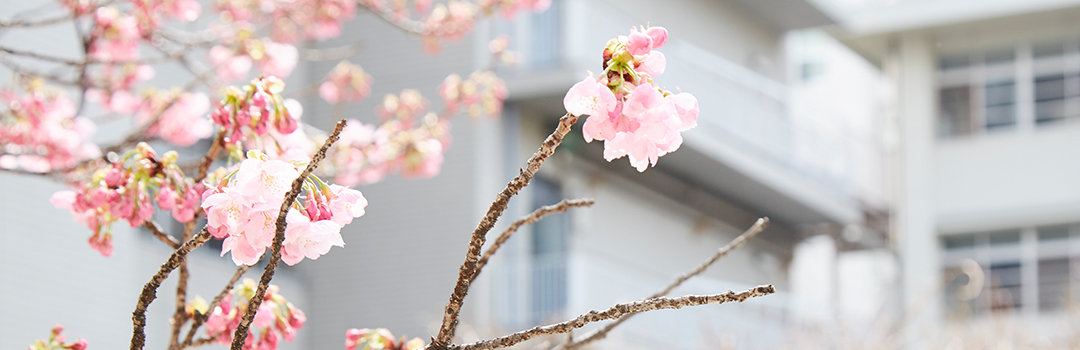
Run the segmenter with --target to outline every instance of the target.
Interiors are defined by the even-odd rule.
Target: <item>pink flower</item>
[[[174,104],[162,113],[156,124],[148,129],[148,133],[155,134],[175,145],[183,147],[192,145],[201,139],[209,137],[213,131],[212,123],[204,116],[210,107],[210,101],[204,93],[186,93],[179,96]]]
[[[248,213],[252,207],[249,199],[241,194],[241,191],[233,187],[227,187],[208,196],[204,193],[205,198],[201,205],[205,211],[207,216],[209,231],[213,234],[215,238],[226,238],[230,233],[239,231],[240,225],[245,224]],[[211,189],[206,191],[209,193],[216,190]]]
[[[668,36],[667,30],[663,27],[658,26],[656,27],[650,27],[646,30],[646,34],[651,38],[652,44],[652,49],[656,49],[660,48],[666,44]]]
[[[329,252],[332,246],[345,247],[340,232],[341,226],[330,220],[323,220],[311,222],[307,217],[297,211],[290,211],[287,216],[288,225],[284,245],[282,251],[282,261],[290,265],[294,265],[306,257],[313,260]]]
[[[330,188],[334,195],[329,201],[329,208],[332,215],[332,221],[342,226],[349,224],[352,220],[365,214],[365,207],[369,204],[360,191],[338,185],[330,185]]]
[[[209,60],[216,69],[217,77],[225,81],[234,81],[242,79],[246,77],[252,66],[252,61],[250,57],[246,55],[236,55],[233,50],[217,44],[208,51]]]
[[[321,97],[328,102],[333,104],[344,101],[359,101],[365,98],[370,94],[372,79],[371,75],[366,73],[362,68],[347,61],[343,61],[327,74],[324,82],[320,85],[319,92]]]
[[[592,75],[574,85],[567,93],[564,99],[564,106],[568,112],[574,115],[591,115],[604,116],[615,109],[615,96],[606,86],[598,82]]]
[[[54,193],[50,199],[50,203],[59,209],[71,210],[75,202],[75,193],[72,191],[59,191]]]
[[[666,99],[671,102],[679,119],[678,131],[682,132],[694,128],[697,124],[697,120],[699,113],[699,108],[697,99],[689,93],[678,93],[680,94],[669,95]]]
[[[194,216],[195,209],[199,204],[200,199],[198,193],[192,189],[189,189],[185,191],[183,199],[179,201],[172,211],[173,218],[182,224],[192,220]]]
[[[651,50],[653,45],[652,40],[649,36],[634,29],[628,38],[627,48],[632,55],[643,55],[648,54]]]
[[[647,74],[649,77],[654,78],[662,74],[666,69],[666,57],[660,51],[652,51],[636,68],[638,73]]]
[[[156,201],[160,209],[165,210],[171,210],[176,204],[177,199],[175,190],[174,190],[169,186],[163,185],[157,194]]]
[[[112,239],[111,234],[107,233],[99,233],[90,237],[88,241],[91,247],[96,250],[105,257],[109,257],[113,251]]]
[[[276,43],[268,39],[263,39],[264,54],[264,58],[258,62],[259,69],[264,75],[284,78],[288,76],[296,66],[298,58],[298,51],[294,45]]]
[[[236,185],[244,196],[259,201],[280,204],[285,194],[290,188],[294,180],[300,176],[295,166],[284,161],[274,160],[263,161],[257,158],[248,158],[241,163],[240,169],[235,176],[236,180]]]
[[[263,302],[258,309],[255,316],[253,320],[253,325],[260,328],[266,328],[270,326],[274,320],[275,317],[273,313],[273,306],[271,306],[269,302]]]
[[[666,68],[666,58],[661,52],[653,50],[665,45],[668,31],[661,27],[653,27],[640,31],[634,27],[629,36],[622,36],[610,41],[603,51],[605,74],[599,82],[590,76],[570,89],[563,101],[568,112],[577,115],[589,114],[582,130],[585,141],[604,140],[604,156],[608,161],[625,156],[637,170],[644,171],[650,165],[656,166],[659,157],[676,150],[681,146],[683,139],[681,133],[696,126],[699,110],[697,99],[687,92],[675,94],[661,89],[651,80],[663,73]],[[596,91],[598,85],[603,92],[614,94],[613,103],[603,103]],[[615,87],[613,92],[608,86]]]
[[[91,33],[92,41],[88,53],[95,59],[106,61],[133,61],[139,58],[138,45],[142,35],[139,28],[138,19],[133,16],[122,13],[113,7],[100,7],[95,13],[94,19],[96,23],[95,30]]]
[[[199,16],[201,12],[201,5],[195,0],[165,0],[160,7],[166,15],[185,22],[190,22],[196,20]]]

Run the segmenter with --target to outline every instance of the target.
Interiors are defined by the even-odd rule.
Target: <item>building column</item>
[[[898,176],[894,181],[895,200],[892,233],[903,267],[903,299],[905,344],[912,349],[928,348],[930,344],[926,343],[943,323],[940,254],[934,219],[933,147],[935,142],[936,86],[935,82],[936,62],[933,42],[927,35],[919,33],[904,33],[895,37],[887,64],[894,66],[886,68],[896,85],[894,109],[900,142],[896,154]]]

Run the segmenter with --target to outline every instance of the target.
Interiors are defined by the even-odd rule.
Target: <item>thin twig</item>
[[[165,233],[155,221],[151,220],[146,220],[143,224],[149,231],[159,239],[174,249],[179,248],[181,243],[176,240],[172,237]]]
[[[472,234],[465,260],[459,269],[459,274],[456,285],[444,312],[443,320],[437,337],[428,345],[427,349],[441,350],[449,346],[458,323],[459,314],[473,277],[481,251],[486,239],[486,235],[492,228],[507,206],[511,198],[527,185],[546,159],[552,154],[578,119],[578,115],[566,114],[561,118],[555,131],[547,137],[536,153],[528,160],[525,168],[519,170],[519,175],[509,182],[506,186],[497,196]]]
[[[595,199],[575,199],[573,200],[565,199],[554,205],[544,206],[510,224],[504,231],[483,254],[477,263],[472,279],[474,281],[489,260],[495,253],[521,226],[537,222],[548,215],[567,211],[570,207],[587,207],[591,206],[595,203]]]
[[[0,20],[0,28],[27,27],[45,26],[64,22],[73,18],[73,13],[69,13],[64,15],[51,18],[36,20]]]
[[[193,181],[197,184],[206,178],[209,168],[213,161],[217,156],[222,147],[223,141],[228,129],[224,128],[221,128],[215,138],[208,152],[200,164],[199,164],[197,177]]]
[[[677,277],[663,289],[653,294],[649,298],[661,297],[666,295],[683,283],[693,277],[702,273],[709,267],[732,251],[740,247],[766,228],[770,222],[767,217],[761,217],[750,228],[727,244],[718,249],[714,255],[694,269]],[[586,344],[602,339],[607,336],[610,331],[634,315],[636,313],[630,313],[621,317],[617,320],[587,334],[583,336],[578,340],[574,341],[555,347],[555,349],[567,350],[576,349]]]
[[[169,259],[162,265],[159,270],[144,287],[141,293],[132,317],[133,323],[133,333],[130,350],[141,350],[145,344],[146,309],[155,298],[157,289],[166,278],[172,270],[176,269],[185,258],[190,251],[204,244],[211,236],[205,227],[200,233],[194,236],[173,252]]]
[[[193,345],[193,339],[196,332],[206,321],[213,312],[214,308],[218,306],[224,298],[233,288],[233,287],[242,276],[251,266],[247,265],[240,265],[232,277],[223,289],[210,303],[205,314],[199,314],[194,317],[192,324],[184,340],[179,347],[179,349],[183,349]]]
[[[763,296],[775,293],[773,285],[764,285],[739,293],[729,292],[713,295],[691,295],[675,298],[660,297],[616,305],[603,311],[592,310],[574,319],[559,323],[545,326],[538,326],[528,330],[496,338],[463,345],[450,346],[450,350],[487,350],[508,347],[539,336],[554,334],[565,333],[590,323],[617,318],[627,314],[664,309],[678,309],[683,307],[732,302],[741,302],[749,298]]]
[[[187,319],[187,316],[185,311],[187,291],[187,284],[189,277],[189,273],[186,259],[180,262],[181,264],[179,268],[175,302],[176,308],[172,320],[172,329],[168,349],[174,349],[178,344],[180,329]],[[195,219],[184,223],[184,240],[186,241],[190,239],[194,232],[195,224]]]
[[[354,56],[363,50],[363,44],[361,40],[350,44],[342,46],[322,49],[318,49],[298,48],[298,56],[299,60],[308,61],[328,61],[339,60]]]
[[[272,246],[271,257],[262,275],[258,286],[254,294],[249,301],[247,309],[234,334],[231,350],[241,350],[246,340],[250,325],[265,295],[266,290],[273,276],[276,267],[281,258],[281,249],[283,244],[286,225],[286,214],[301,191],[306,179],[325,157],[326,152],[333,143],[337,141],[340,134],[346,124],[346,120],[339,120],[334,130],[329,136],[320,149],[312,157],[310,162],[298,178],[293,181],[291,189],[285,196],[276,221],[276,231]]]

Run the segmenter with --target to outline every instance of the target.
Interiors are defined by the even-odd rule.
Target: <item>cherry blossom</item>
[[[206,190],[203,194],[202,207],[207,215],[209,232],[216,238],[224,239],[222,254],[231,253],[232,260],[238,265],[251,265],[256,263],[271,245],[276,232],[276,223],[283,200],[293,181],[300,176],[296,165],[280,160],[268,159],[265,154],[251,150],[246,159],[216,187]],[[305,183],[305,194],[286,215],[287,222],[283,252],[283,260],[292,266],[304,258],[315,259],[329,252],[331,246],[345,246],[339,231],[342,226],[351,222],[352,218],[362,216],[367,202],[360,192],[335,185],[327,185],[319,178],[311,175]]]
[[[180,94],[176,91],[162,91],[149,98],[136,116],[136,120],[142,124],[147,125],[146,134],[152,136],[158,136],[172,144],[183,147],[190,146],[202,139],[209,137],[213,131],[213,124],[204,116],[210,107],[210,101],[204,93],[184,93]]]
[[[346,350],[353,350],[358,347],[365,350],[370,349],[374,350],[378,349],[393,350],[416,350],[424,348],[425,344],[421,338],[415,338],[408,340],[404,336],[399,339],[395,339],[394,335],[387,329],[383,328],[373,330],[365,328],[361,329],[352,328],[346,331],[346,340],[345,342]]]
[[[84,339],[81,338],[76,341],[68,344],[65,337],[62,333],[64,329],[61,325],[55,325],[51,330],[50,337],[47,339],[37,340],[29,346],[29,350],[58,350],[62,349],[77,350],[85,350],[89,343]]]
[[[280,340],[294,341],[297,330],[301,329],[306,321],[304,313],[279,293],[279,288],[275,285],[269,285],[263,300],[252,322],[253,327],[249,331],[247,340],[242,349],[249,350],[275,350]],[[196,312],[203,314],[209,313],[205,326],[206,335],[215,342],[221,344],[230,344],[235,331],[247,309],[250,299],[254,296],[257,285],[253,279],[245,279],[242,283],[235,286],[212,311],[206,309],[205,300],[199,297],[188,303],[189,314]]]
[[[177,163],[176,151],[170,151],[160,157],[146,143],[140,143],[135,149],[126,153],[108,167],[97,169],[87,181],[74,184],[74,190],[59,191],[53,195],[50,201],[57,208],[69,211],[75,221],[88,227],[93,233],[88,242],[92,248],[107,257],[112,254],[112,241],[111,224],[119,220],[126,220],[132,228],[141,225],[153,215],[155,202],[161,210],[172,210],[173,217],[182,222],[192,221],[194,213],[193,204],[198,199],[197,188],[190,179],[185,178]],[[157,188],[156,196],[151,193]]]
[[[42,80],[34,79],[27,82],[25,94],[10,90],[0,90],[0,144],[5,145],[0,152],[0,167],[7,169],[21,168],[34,172],[45,172],[72,167],[80,161],[100,157],[100,149],[89,140],[96,128],[95,124],[87,118],[75,116],[75,104],[58,90],[46,88]]]
[[[654,84],[653,79],[662,74],[666,67],[666,60],[662,53],[654,50],[667,42],[667,31],[662,27],[632,28],[630,36],[621,36],[610,41],[604,49],[604,74],[598,79],[591,75],[573,86],[564,97],[564,106],[569,114],[588,116],[582,130],[585,141],[604,140],[604,158],[609,161],[626,156],[632,165],[640,172],[657,164],[659,157],[678,149],[683,141],[681,133],[695,127],[699,111],[698,103],[695,97],[688,93],[667,91]]]
[[[326,75],[325,81],[319,86],[319,94],[323,99],[332,104],[344,101],[354,102],[359,101],[367,97],[371,91],[372,77],[363,70],[360,66],[352,64],[348,61],[342,61]]]
[[[106,61],[132,61],[139,57],[138,45],[141,40],[142,35],[137,18],[131,15],[126,14],[113,7],[100,7],[94,13],[95,26],[91,36],[92,41],[89,47],[89,54],[95,59]]]
[[[445,104],[446,109],[451,113],[455,112],[461,107],[465,107],[471,116],[476,117],[483,115],[490,116],[498,116],[501,112],[503,104],[508,95],[505,84],[493,71],[476,71],[471,74],[467,80],[463,80],[460,76],[453,74],[447,77],[439,87],[439,93]]]

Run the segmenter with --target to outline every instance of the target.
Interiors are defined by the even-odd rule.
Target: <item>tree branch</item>
[[[538,326],[528,330],[519,332],[505,336],[463,345],[450,346],[450,350],[487,350],[508,347],[527,340],[540,336],[552,334],[566,333],[590,323],[617,318],[629,314],[662,309],[678,309],[683,307],[732,302],[741,302],[749,298],[763,296],[775,293],[773,285],[764,285],[739,293],[729,292],[713,295],[690,295],[678,298],[672,298],[660,297],[616,305],[604,311],[593,310],[581,315],[574,319],[560,323],[544,326]]]
[[[570,207],[587,207],[591,206],[595,203],[595,199],[575,199],[573,200],[565,199],[554,205],[544,206],[510,224],[491,246],[486,250],[478,261],[472,279],[474,281],[489,260],[495,253],[521,226],[537,222],[548,215],[567,211]]]
[[[200,164],[199,164],[197,177],[193,181],[197,184],[206,178],[209,168],[213,161],[217,156],[222,147],[223,142],[228,130],[225,128],[221,128],[214,139],[212,144],[206,155]]]
[[[64,15],[51,18],[36,20],[0,20],[0,28],[27,27],[45,26],[60,23],[74,18],[72,12]]]
[[[293,181],[291,189],[286,195],[280,208],[276,223],[276,231],[272,246],[271,258],[266,267],[253,297],[249,300],[248,307],[234,334],[231,349],[236,350],[241,350],[246,340],[249,327],[257,311],[263,300],[267,288],[277,265],[281,258],[281,249],[283,244],[286,225],[286,216],[288,211],[301,191],[306,179],[325,157],[326,152],[331,145],[338,140],[339,135],[346,124],[346,120],[339,120],[334,130],[329,136],[317,153],[313,156],[310,162],[298,178]]]
[[[526,186],[545,160],[553,153],[579,117],[571,114],[567,114],[562,117],[556,130],[547,137],[539,149],[527,162],[526,168],[520,170],[519,175],[509,182],[499,194],[473,232],[465,260],[459,270],[459,274],[455,288],[446,307],[442,323],[437,337],[426,348],[440,350],[449,346],[454,334],[463,302],[468,292],[486,236],[506,208],[510,199]]]
[[[180,247],[181,243],[177,241],[162,230],[155,221],[151,220],[146,220],[143,224],[149,231],[159,239],[171,247],[171,248],[176,249]]]
[[[754,224],[742,234],[727,244],[718,249],[714,255],[694,269],[679,276],[663,289],[653,294],[648,298],[655,298],[664,296],[689,279],[704,272],[709,267],[732,251],[740,247],[766,228],[770,222],[767,217],[761,217]],[[584,345],[604,338],[613,329],[634,315],[636,313],[629,313],[621,317],[617,320],[589,333],[574,341],[555,347],[555,349],[567,350],[576,349]]]
[[[194,346],[193,341],[194,336],[197,331],[206,321],[213,312],[214,308],[218,306],[224,298],[233,288],[233,287],[242,276],[251,266],[247,265],[240,265],[232,277],[220,293],[212,300],[207,309],[207,313],[198,315],[194,317],[192,324],[183,342],[180,344],[179,349],[184,349],[190,346]]]
[[[175,301],[176,308],[172,320],[172,329],[169,341],[169,345],[168,349],[174,349],[178,344],[180,329],[187,319],[185,310],[187,291],[187,284],[189,277],[189,273],[186,259],[181,262],[179,269]],[[195,221],[191,220],[184,224],[184,234],[183,236],[185,241],[189,240],[193,234]]]
[[[138,301],[132,317],[133,323],[133,333],[130,350],[140,350],[144,347],[145,343],[146,308],[156,299],[156,290],[167,277],[172,270],[176,269],[185,258],[190,251],[204,244],[211,236],[205,227],[200,233],[194,236],[173,252],[169,259],[162,265],[159,270],[144,287]]]
[[[351,44],[336,47],[321,49],[298,48],[298,54],[299,60],[310,61],[331,61],[344,59],[355,55],[363,50],[363,45],[362,41],[358,41]]]

